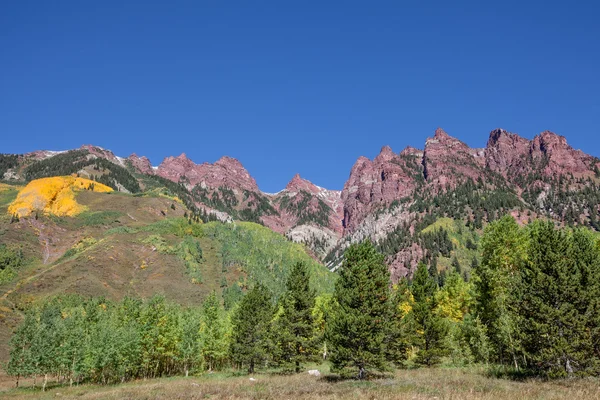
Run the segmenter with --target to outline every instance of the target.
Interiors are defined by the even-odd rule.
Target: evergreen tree
[[[364,379],[369,368],[383,370],[387,368],[385,341],[391,330],[392,310],[390,299],[390,275],[382,254],[378,253],[370,240],[352,245],[346,250],[334,293],[334,305],[326,333],[327,342],[331,344],[331,359],[333,369],[338,371],[350,367],[358,369],[358,379]]]
[[[298,374],[301,370],[301,363],[313,360],[318,350],[316,339],[316,329],[312,312],[315,305],[315,292],[311,289],[309,271],[304,263],[298,262],[293,267],[286,284],[287,291],[281,302],[281,313],[276,323],[277,344],[280,358],[286,368],[292,367]]]
[[[451,264],[453,271],[451,272],[455,272],[459,274],[460,275],[462,275],[463,270],[457,257],[455,255],[452,260]]]
[[[436,294],[438,289],[437,284],[429,274],[426,265],[422,263],[418,266],[413,279],[411,290],[414,300],[413,306],[411,312],[415,330],[414,339],[414,343],[419,349],[417,353],[416,362],[423,365],[432,366],[440,363],[443,356],[448,352],[447,345],[445,340],[448,333],[448,326],[445,320],[435,312],[437,305]]]
[[[571,233],[565,229],[557,231],[552,222],[535,221],[529,229],[530,241],[528,254],[529,260],[523,272],[523,295],[519,310],[522,318],[523,346],[533,370],[551,377],[563,377],[569,375],[597,374],[600,370],[600,356],[598,352],[600,334],[600,255],[594,238],[587,232],[580,230]]]
[[[274,309],[271,302],[271,296],[267,288],[260,284],[258,284],[244,296],[238,306],[234,311],[232,318],[232,338],[230,351],[232,360],[240,365],[247,364],[249,373],[254,373],[256,364],[268,359],[270,345],[269,334],[270,323],[274,313]]]
[[[407,280],[405,278],[400,280],[393,290],[391,301],[393,310],[390,331],[385,340],[386,358],[398,366],[407,360],[409,352],[412,321],[408,316],[409,312],[409,308],[412,302],[412,297]]]

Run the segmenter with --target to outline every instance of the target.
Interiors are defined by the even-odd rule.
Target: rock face
[[[481,169],[485,164],[485,152],[481,149],[472,149],[461,141],[450,136],[442,129],[438,127],[433,138],[427,138],[423,159],[424,175],[428,182],[430,182],[439,187],[454,187],[460,182],[468,178],[475,180],[482,175]]]
[[[286,215],[285,207],[282,206],[282,199],[286,197],[296,204],[303,201],[307,204],[302,207],[304,212],[315,213],[319,212],[323,202],[329,208],[328,212],[328,223],[322,225],[341,236],[343,229],[342,221],[343,217],[343,205],[340,191],[329,190],[318,186],[296,174],[286,186],[284,190],[276,194],[277,203],[279,204],[279,210],[283,215],[284,224],[290,227],[295,226],[299,215]]]
[[[486,164],[489,169],[498,173],[506,177],[524,173],[528,167],[528,157],[530,149],[530,141],[514,133],[510,133],[502,129],[496,129],[491,132],[486,149]]]
[[[226,187],[232,189],[239,189],[259,192],[256,182],[238,160],[225,156],[213,164],[208,163],[196,164],[187,157],[185,153],[183,153],[177,157],[166,157],[156,170],[156,174],[163,177],[176,182],[183,180],[191,188],[197,185],[211,188]]]
[[[571,173],[576,176],[589,174],[592,167],[593,157],[587,155],[580,150],[576,150],[567,144],[566,138],[549,131],[545,131],[535,137],[531,143],[530,150],[532,160],[546,165],[543,171],[548,175],[559,175]]]
[[[144,156],[140,157],[133,153],[127,158],[131,163],[134,168],[141,173],[150,175],[155,174],[151,164],[149,159]]]
[[[395,154],[389,146],[384,146],[378,156],[372,161],[365,157],[360,157],[352,168],[349,179],[344,186],[341,196],[344,206],[344,224],[345,232],[350,233],[356,230],[366,216],[380,208],[391,205],[395,200],[399,200],[412,194],[417,185],[417,181],[422,174],[421,159],[423,153],[419,149],[407,148],[400,154]]]
[[[429,202],[439,194],[462,185],[462,191],[469,180],[493,194],[493,190],[511,191],[530,208],[529,216],[547,212],[546,216],[560,220],[565,217],[554,197],[550,199],[554,190],[550,181],[559,176],[596,179],[598,160],[568,145],[565,138],[551,132],[546,131],[529,140],[501,129],[491,130],[486,148],[472,148],[438,128],[433,137],[428,138],[423,151],[409,146],[398,155],[385,145],[373,161],[361,156],[356,162],[342,192],[344,219],[343,245],[338,246],[340,253],[348,242],[354,242],[369,238],[377,243],[386,237],[396,228],[409,229],[412,236],[419,213],[410,211],[410,206],[418,197]],[[387,257],[391,273],[396,278],[409,274],[424,253],[418,243],[413,242]],[[570,179],[569,190],[580,190],[586,183]],[[517,209],[509,211],[524,222],[529,217]],[[549,200],[553,201],[554,207],[547,206]],[[529,194],[527,198],[519,197],[525,192]],[[576,214],[582,213],[583,207]]]
[[[501,129],[497,129],[491,132],[486,151],[486,164],[489,169],[502,175],[510,181],[515,183],[515,178],[522,177],[537,171],[548,177],[562,175],[572,174],[577,177],[591,176],[594,165],[594,158],[568,145],[565,137],[549,131],[542,132],[531,141]]]
[[[116,164],[125,167],[124,159],[115,155],[112,151],[104,149],[100,147],[88,144],[80,146],[80,150],[87,150],[92,157],[103,158]]]

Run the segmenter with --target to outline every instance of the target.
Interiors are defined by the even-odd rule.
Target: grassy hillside
[[[101,296],[116,300],[129,296],[146,298],[160,293],[168,299],[184,305],[198,304],[213,291],[224,298],[227,306],[233,305],[245,290],[256,282],[264,282],[277,297],[283,290],[288,271],[297,260],[306,262],[314,275],[315,288],[320,292],[333,290],[333,274],[308,256],[301,245],[291,243],[281,235],[254,223],[227,224],[216,222],[205,224],[191,222],[184,216],[190,212],[179,202],[156,191],[142,195],[130,195],[116,192],[100,193],[85,190],[76,193],[76,201],[87,210],[75,216],[40,215],[13,221],[7,211],[8,204],[18,196],[16,188],[4,185],[0,191],[0,244],[22,252],[23,263],[14,274],[0,283],[0,360],[6,360],[6,344],[11,331],[20,318],[20,312],[31,304],[49,296],[66,293],[74,293],[86,296]]]

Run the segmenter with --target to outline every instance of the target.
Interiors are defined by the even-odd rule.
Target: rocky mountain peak
[[[142,173],[147,174],[155,174],[151,164],[149,159],[144,156],[140,157],[135,153],[133,153],[126,159],[129,160],[135,169]]]
[[[289,182],[286,186],[286,190],[290,192],[298,192],[303,190],[314,194],[319,193],[319,188],[311,182],[303,178],[297,172]]]
[[[488,141],[487,145],[487,149],[503,145],[520,145],[529,144],[529,140],[526,139],[518,135],[519,134],[509,132],[503,129],[495,129],[490,132]]]
[[[237,188],[259,192],[258,187],[254,179],[237,159],[229,157],[223,157],[213,164],[208,163],[196,164],[188,158],[186,154],[183,153],[177,157],[168,157],[158,166],[157,174],[173,181],[178,182],[182,177],[186,179],[191,187],[200,184],[213,188],[217,188],[221,186],[225,186],[233,189]]]
[[[423,150],[421,150],[411,146],[407,146],[401,151],[400,155],[402,156],[406,156],[423,157]]]
[[[377,162],[386,162],[392,160],[396,155],[390,146],[387,145],[382,147],[380,152],[378,156],[376,157],[374,161]]]
[[[240,169],[245,169],[239,160],[236,159],[232,157],[226,156],[222,156],[220,159],[215,162],[215,165],[219,165],[225,168]]]
[[[441,139],[451,137],[440,127],[439,127],[435,130],[434,137],[434,138],[439,139]]]
[[[546,174],[553,175],[558,175],[570,173],[577,175],[584,175],[592,173],[593,158],[579,150],[573,149],[567,142],[565,137],[550,131],[544,131],[536,136],[531,142],[530,149],[531,158],[536,161],[547,164],[544,170]]]
[[[185,152],[183,152],[178,156],[174,158],[182,162],[192,162],[186,154]]]

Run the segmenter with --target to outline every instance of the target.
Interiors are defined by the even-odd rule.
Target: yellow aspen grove
[[[112,192],[113,189],[105,185],[88,179],[70,176],[62,176],[37,179],[32,181],[18,193],[17,197],[10,205],[8,209],[9,214],[21,217],[27,217],[36,211],[40,211],[46,214],[51,214],[59,216],[73,216],[78,214],[85,210],[85,207],[76,202],[75,196],[76,192],[82,190],[90,190],[96,192]]]

